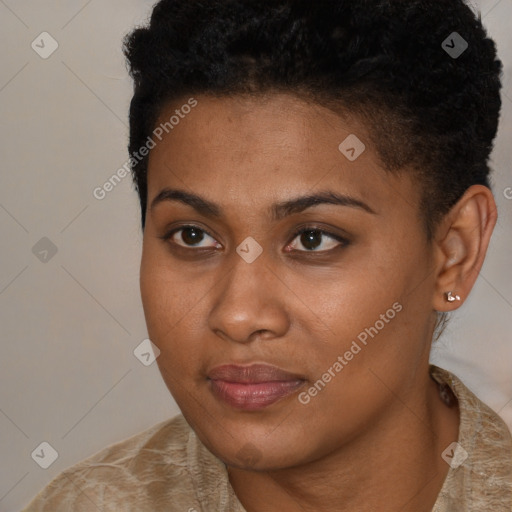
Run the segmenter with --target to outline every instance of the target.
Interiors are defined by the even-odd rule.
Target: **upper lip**
[[[265,364],[239,365],[230,364],[214,367],[208,374],[208,378],[212,380],[220,380],[228,382],[246,383],[269,382],[282,381],[305,380],[303,376],[286,371],[276,366]]]

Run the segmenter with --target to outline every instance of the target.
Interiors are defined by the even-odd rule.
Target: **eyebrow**
[[[315,194],[302,196],[277,203],[270,206],[269,213],[273,221],[276,221],[293,214],[302,212],[307,209],[322,204],[329,204],[360,209],[374,215],[378,214],[372,208],[362,201],[356,198],[346,195],[327,190]],[[149,210],[153,210],[158,204],[169,201],[179,202],[192,207],[199,213],[206,217],[219,218],[223,217],[224,213],[221,207],[215,203],[204,198],[196,194],[177,189],[163,188],[152,201]]]

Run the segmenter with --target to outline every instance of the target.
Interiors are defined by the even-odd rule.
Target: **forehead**
[[[291,196],[322,189],[333,189],[341,193],[353,195],[378,208],[380,204],[401,199],[410,205],[414,193],[409,180],[385,172],[369,136],[370,129],[354,116],[346,112],[342,116],[318,104],[307,102],[287,93],[253,97],[242,96],[226,97],[196,96],[197,105],[186,115],[182,112],[178,123],[168,130],[150,153],[148,169],[148,203],[154,198],[163,187],[187,188],[233,208],[244,198],[245,204],[262,209],[272,202]],[[186,103],[187,99],[169,104],[161,113],[156,126],[163,126]]]
[[[292,94],[279,93],[253,96],[243,95],[216,97],[206,95],[197,97],[197,105],[192,111],[178,119],[176,115],[183,103],[178,101],[166,106],[160,114],[157,125],[163,126],[172,116],[179,122],[163,136],[172,144],[179,145],[188,143],[193,145],[197,142],[207,143],[203,148],[209,151],[230,147],[232,152],[237,149],[242,153],[247,147],[268,146],[284,152],[288,146],[295,154],[307,153],[316,147],[338,147],[340,137],[344,134],[355,133],[362,139],[368,139],[367,127],[349,112],[335,112],[319,104],[303,100]],[[191,135],[198,140],[190,140]],[[229,144],[235,140],[237,144]]]

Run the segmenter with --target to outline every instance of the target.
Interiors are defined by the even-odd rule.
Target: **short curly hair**
[[[501,104],[500,96],[502,64],[497,57],[495,43],[488,37],[481,20],[462,0],[162,0],[154,6],[148,26],[136,28],[125,37],[123,48],[134,83],[134,93],[130,107],[130,137],[128,149],[132,155],[143,146],[163,110],[170,102],[200,94],[220,96],[269,94],[273,92],[286,92],[327,107],[359,115],[364,121],[386,172],[400,171],[407,165],[416,172],[422,187],[420,211],[429,241],[438,222],[472,184],[481,184],[490,188],[488,161],[497,131]],[[135,187],[139,195],[143,230],[147,203],[147,157],[130,160]],[[468,46],[460,55],[449,52],[450,48],[464,50],[464,41]]]

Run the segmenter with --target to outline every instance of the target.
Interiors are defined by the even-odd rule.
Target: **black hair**
[[[500,95],[502,62],[497,58],[495,44],[487,35],[480,18],[463,0],[161,0],[154,6],[149,24],[135,29],[124,38],[124,50],[134,82],[134,93],[130,107],[130,132],[129,151],[133,156],[147,142],[163,109],[170,102],[200,94],[210,94],[218,96],[267,94],[277,91],[293,93],[304,99],[355,114],[368,121],[370,137],[386,170],[401,172],[406,164],[417,172],[422,190],[421,211],[429,240],[437,223],[471,185],[480,184],[490,187],[488,162],[497,130],[501,103]],[[140,199],[142,228],[144,229],[147,198],[147,156],[130,160],[134,182]]]

